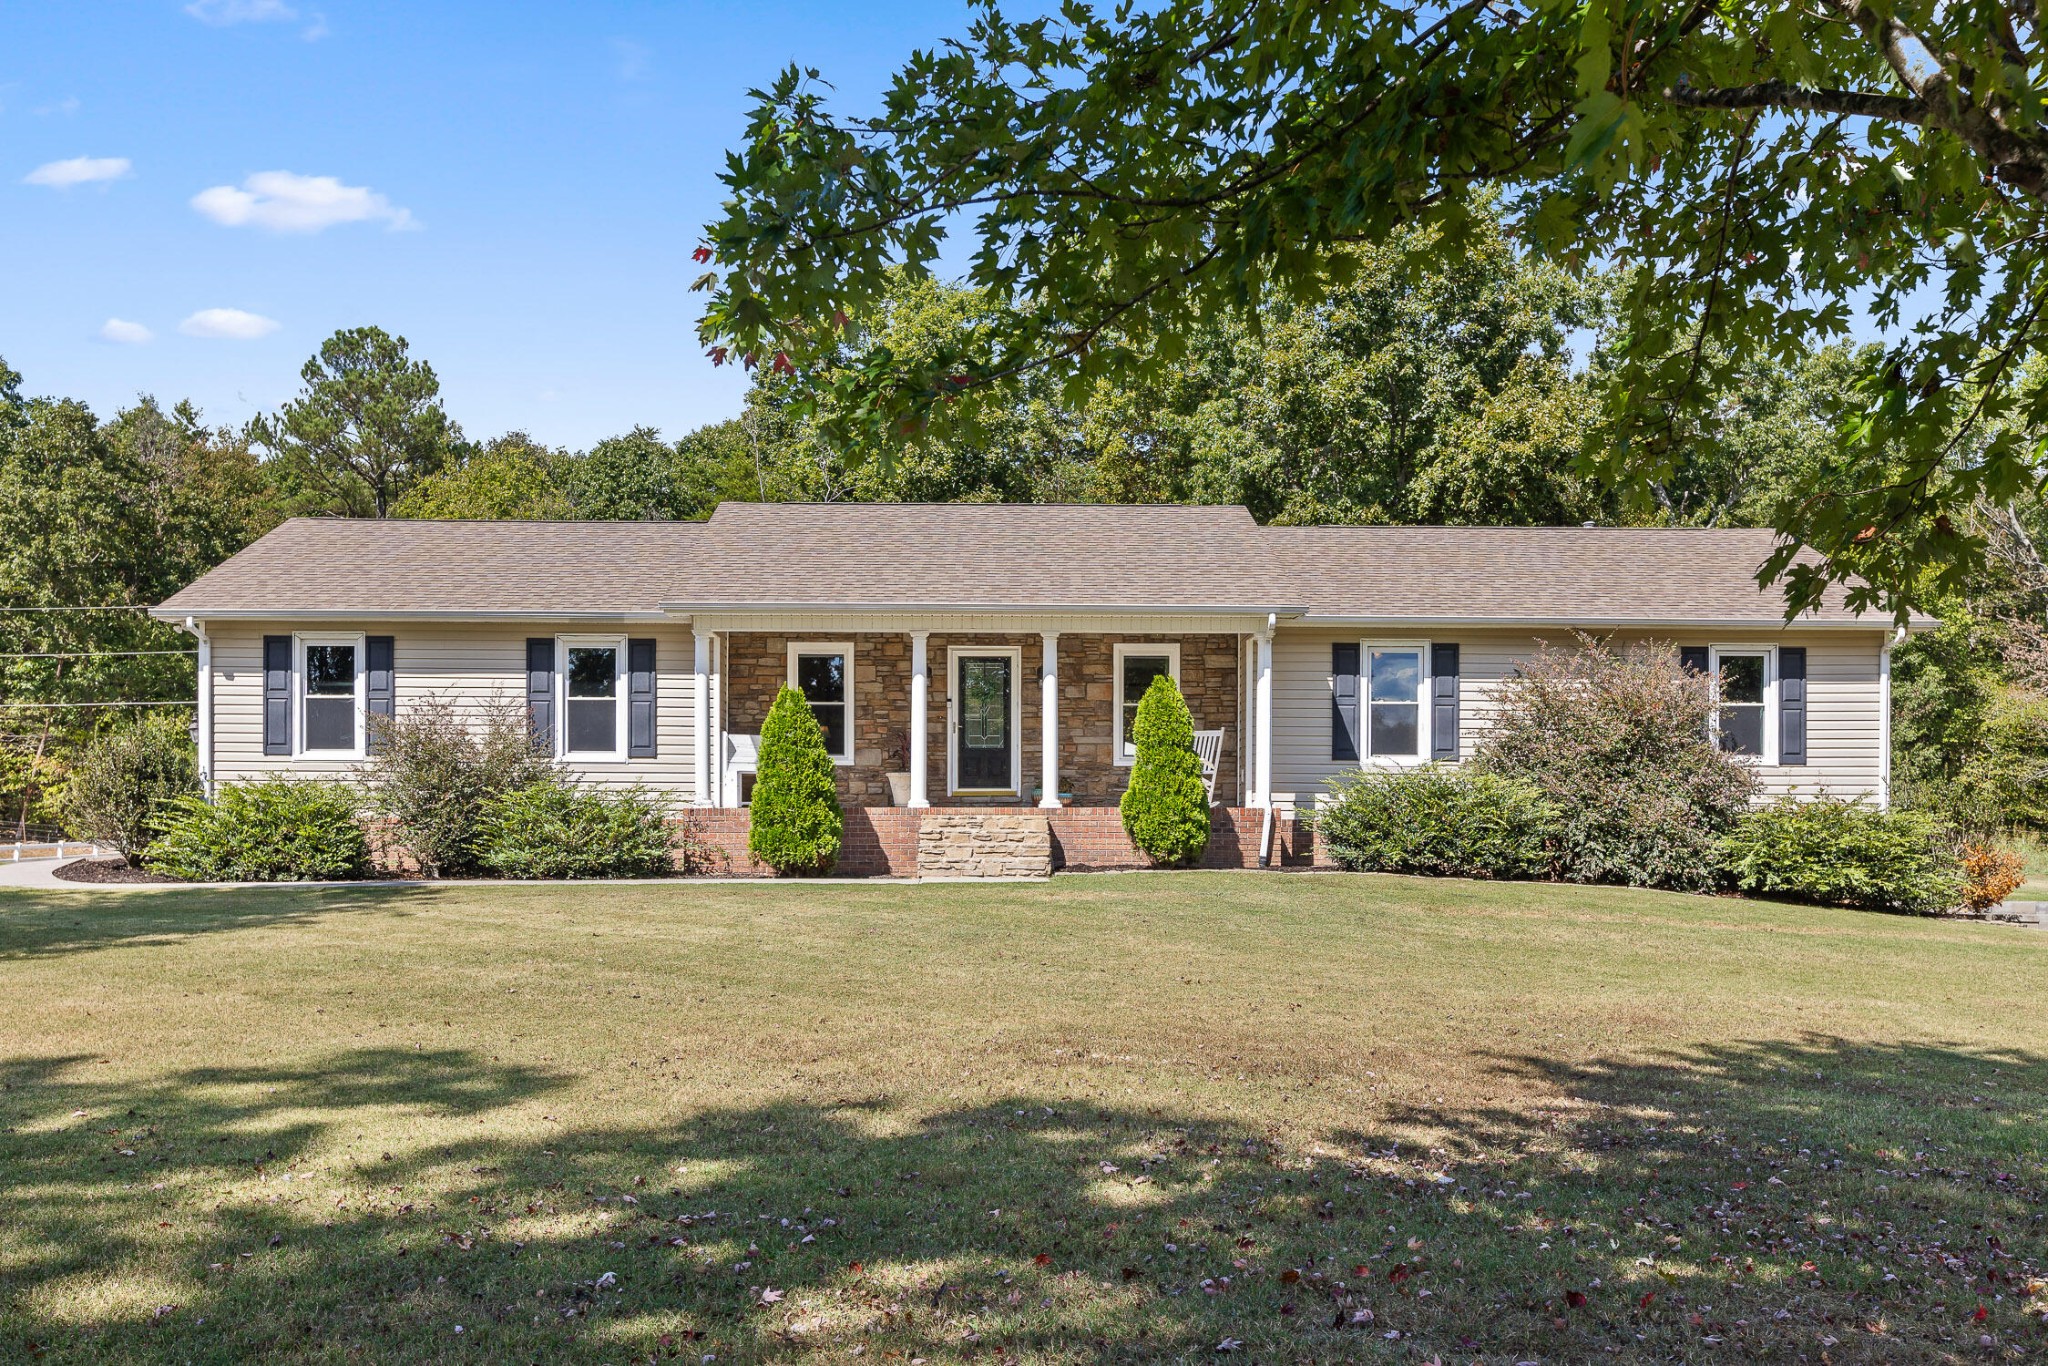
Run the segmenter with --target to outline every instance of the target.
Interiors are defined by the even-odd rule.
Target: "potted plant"
[[[893,806],[906,807],[910,801],[911,784],[908,736],[906,732],[899,732],[887,756],[888,767],[885,771]]]

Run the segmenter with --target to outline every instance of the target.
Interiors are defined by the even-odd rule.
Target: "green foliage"
[[[503,876],[523,878],[637,877],[666,875],[675,871],[674,849],[665,806],[652,792],[640,787],[611,790],[583,786],[556,774],[491,796],[483,804],[475,840],[481,865]]]
[[[1210,835],[1209,801],[1199,758],[1194,751],[1192,717],[1173,678],[1162,674],[1155,677],[1138,705],[1133,722],[1134,759],[1127,788],[1118,802],[1124,828],[1135,847],[1156,863],[1169,866],[1191,864],[1204,852]]]
[[[844,815],[837,796],[835,767],[826,746],[823,733],[800,691],[785,685],[779,690],[762,727],[750,814],[749,853],[782,875],[811,875],[829,872],[837,860],[844,834]]]
[[[372,717],[369,722],[376,752],[361,768],[372,810],[392,823],[395,836],[427,876],[455,876],[474,872],[480,863],[479,831],[485,807],[499,795],[559,776],[558,765],[533,744],[523,711],[515,705],[491,709],[475,727],[442,698],[411,701],[395,718]]]
[[[1051,18],[977,10],[964,36],[910,58],[868,116],[837,113],[824,76],[792,67],[752,97],[745,133],[723,173],[730,197],[704,233],[700,336],[716,358],[785,370],[836,422],[844,449],[872,455],[925,422],[950,420],[1009,386],[1047,376],[1072,398],[1101,383],[1122,386],[1177,363],[1194,328],[1280,300],[1313,307],[1356,275],[1348,244],[1408,242],[1418,270],[1455,264],[1478,238],[1490,203],[1525,251],[1570,272],[1604,260],[1630,262],[1583,458],[1646,512],[1703,450],[1693,433],[1756,356],[1786,356],[1874,319],[1890,338],[1849,373],[1838,434],[1847,472],[1777,506],[1776,525],[1824,552],[1821,561],[1773,560],[1802,602],[1835,579],[1860,603],[1959,587],[1984,547],[1961,513],[2041,490],[2037,435],[2048,423],[2048,393],[2018,383],[2019,362],[2048,340],[2031,292],[2048,250],[2048,129],[2033,108],[2048,41],[2027,5],[1790,8],[1753,2],[1704,11],[1512,2],[1480,12],[1357,0],[1323,7],[1209,5],[1197,0],[1110,6],[1078,0]],[[944,254],[966,261],[968,286],[1017,304],[920,355],[842,346],[850,322],[875,316],[898,270],[927,274]]]
[[[302,391],[273,417],[257,419],[250,428],[255,440],[270,452],[276,478],[296,511],[313,514],[385,517],[412,486],[439,471],[457,447],[462,433],[441,408],[438,380],[430,364],[409,359],[406,340],[374,327],[338,330],[301,369]]]
[[[391,516],[428,519],[511,519],[534,520],[566,519],[575,515],[562,470],[568,456],[539,444],[523,432],[513,432],[492,440],[480,449],[460,452],[445,467],[414,484],[391,508]]]
[[[273,776],[259,781],[222,784],[212,804],[195,794],[172,800],[155,841],[144,851],[144,864],[152,870],[190,881],[308,881],[360,879],[370,873],[370,851],[358,814],[362,794],[342,783]]]
[[[0,605],[38,610],[0,612],[0,781],[8,799],[0,820],[44,819],[67,757],[99,727],[116,723],[113,710],[48,705],[86,702],[163,700],[190,704],[195,684],[191,637],[139,609],[162,600],[268,528],[276,517],[261,470],[239,438],[205,428],[195,410],[183,403],[168,413],[148,397],[102,424],[84,404],[15,395],[0,410]],[[51,610],[132,606],[135,610]]]
[[[173,800],[199,790],[197,757],[183,716],[160,713],[96,737],[82,749],[70,771],[58,806],[65,826],[74,836],[109,846],[124,855],[131,866],[139,866],[142,852],[155,836],[157,824]]]
[[[1544,876],[1550,868],[1549,839],[1560,814],[1532,781],[1457,766],[1430,764],[1391,772],[1363,772],[1332,782],[1333,797],[1314,814],[1320,842],[1342,866],[1353,870],[1487,878],[1527,878]]]
[[[1784,798],[1745,814],[1723,839],[1723,858],[1729,879],[1744,892],[1880,910],[1938,913],[1954,907],[1963,893],[1963,878],[1942,825],[1926,812],[1879,809],[1864,802],[1821,797],[1811,800]]]
[[[1500,685],[1494,717],[1474,762],[1480,770],[1533,783],[1558,811],[1553,848],[1560,874],[1569,880],[1704,890],[1717,882],[1719,839],[1748,807],[1757,783],[1751,767],[1714,747],[1707,735],[1715,701],[1705,681],[1681,667],[1675,647],[1655,642],[1618,651],[1582,635],[1577,648],[1543,647]]]

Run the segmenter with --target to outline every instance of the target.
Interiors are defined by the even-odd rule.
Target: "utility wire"
[[[0,652],[0,658],[33,659],[71,659],[113,657],[195,655],[198,651],[190,649],[174,650],[85,651],[65,652]]]
[[[196,706],[195,700],[113,701],[41,703],[37,702],[19,703],[0,700],[0,711],[26,709],[114,708],[123,707],[172,706]]]

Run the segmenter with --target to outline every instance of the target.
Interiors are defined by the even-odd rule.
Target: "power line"
[[[86,651],[64,652],[0,652],[0,658],[37,659],[66,659],[147,656],[195,655],[198,651],[191,649],[173,650]]]
[[[53,709],[176,706],[190,707],[197,704],[192,700],[117,701],[40,703],[36,702],[20,703],[0,700],[0,711],[23,709]]]

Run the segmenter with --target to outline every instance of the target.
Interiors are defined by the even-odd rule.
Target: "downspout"
[[[196,744],[198,769],[203,797],[210,801],[214,795],[213,772],[213,727],[211,641],[204,625],[192,616],[186,616],[180,628],[194,636],[197,643],[197,688],[196,692],[197,720]]]
[[[1889,809],[1891,804],[1892,770],[1892,652],[1895,645],[1907,638],[1906,628],[1900,627],[1882,645],[1880,655],[1880,718],[1879,734],[1880,764],[1878,802],[1880,809]]]

